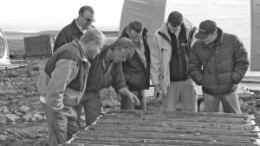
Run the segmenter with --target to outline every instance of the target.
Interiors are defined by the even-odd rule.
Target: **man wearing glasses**
[[[193,40],[193,36],[195,29],[190,22],[183,18],[183,16],[180,12],[174,11],[169,14],[168,19],[154,34],[153,46],[150,47],[151,59],[151,78],[152,82],[155,86],[155,95],[163,96],[161,109],[168,111],[176,111],[177,104],[180,104],[182,108],[182,111],[189,111],[196,112],[197,110],[195,84],[188,74],[188,57]]]
[[[73,41],[71,40],[77,39],[77,40],[83,35],[84,31],[90,28],[94,28],[95,27],[91,24],[95,21],[94,18],[94,11],[92,7],[90,6],[84,6],[79,9],[79,14],[77,18],[72,21],[72,23],[64,27],[59,33],[55,41],[53,51],[54,52],[61,46],[67,43]]]

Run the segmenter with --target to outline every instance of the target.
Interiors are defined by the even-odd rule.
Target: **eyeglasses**
[[[82,16],[83,19],[88,22],[94,22],[95,20],[96,19],[86,18],[85,18]]]

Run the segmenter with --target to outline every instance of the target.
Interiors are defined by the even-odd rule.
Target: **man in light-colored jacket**
[[[188,57],[193,40],[193,36],[195,29],[190,22],[183,18],[183,16],[179,11],[174,11],[169,14],[167,22],[166,22],[155,32],[154,36],[153,45],[150,50],[151,56],[151,78],[152,82],[155,86],[155,96],[159,95],[163,96],[161,109],[169,111],[175,111],[178,104],[182,105],[182,111],[189,111],[196,112],[197,110],[196,96],[195,85],[187,72],[188,68]]]
[[[84,93],[88,76],[88,73],[91,65],[88,59],[93,59],[96,55],[100,53],[102,47],[103,47],[105,38],[102,32],[95,29],[87,30],[79,40],[75,40],[60,47],[51,57],[46,64],[44,69],[41,73],[38,79],[37,86],[38,90],[41,95],[40,100],[42,104],[44,112],[47,118],[47,123],[49,135],[49,145],[54,146],[65,143],[70,139],[72,135],[76,133],[79,129],[77,121],[78,119],[78,115],[76,109],[75,109]]]

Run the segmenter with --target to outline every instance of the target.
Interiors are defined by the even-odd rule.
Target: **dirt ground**
[[[19,41],[17,38],[9,37],[12,38],[8,40],[10,51],[10,55],[16,58],[11,59],[20,60],[25,60],[19,63],[27,64],[27,67],[12,69],[8,70],[0,71],[0,146],[48,146],[47,141],[47,134],[48,132],[46,124],[46,119],[40,105],[39,99],[39,95],[36,88],[36,84],[37,78],[44,63],[47,59],[46,57],[34,58],[21,58],[24,54],[24,45],[22,39],[21,41],[22,36],[19,36]],[[241,108],[244,113],[254,114],[256,118],[257,125],[260,125],[260,108],[257,106],[260,105],[260,91],[251,91],[255,94],[251,96],[253,97],[242,99],[240,100]],[[108,105],[118,107],[119,102],[116,93],[112,90],[104,90],[103,95],[103,102],[104,106]],[[147,109],[158,109],[161,101],[150,96],[147,101]]]
[[[47,146],[47,134],[46,119],[40,105],[39,100],[39,95],[36,88],[36,81],[39,74],[40,69],[43,64],[47,59],[46,58],[38,59],[40,58],[35,58],[31,59],[26,59],[24,63],[28,65],[25,67],[14,69],[2,71],[0,73],[1,78],[0,79],[0,146]],[[259,92],[255,92],[255,94],[250,98],[240,100],[241,108],[244,113],[249,113],[255,115],[257,124],[260,125],[260,111],[257,105],[259,98]],[[148,110],[151,109],[158,109],[160,101],[150,97],[148,99],[147,106]],[[107,94],[112,94],[113,97],[117,95],[114,93],[104,93]],[[119,104],[118,103],[112,103],[115,105]]]

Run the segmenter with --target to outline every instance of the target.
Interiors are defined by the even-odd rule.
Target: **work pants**
[[[195,88],[195,84],[192,79],[188,79],[184,81],[182,81],[170,82],[170,86],[168,88],[167,92],[168,92],[166,96],[163,96],[162,103],[160,108],[161,110],[170,111],[176,111],[178,105],[180,106],[180,110],[183,111],[193,112],[197,112],[197,94]]]
[[[101,105],[100,96],[98,92],[85,92],[80,102],[78,109],[80,110],[83,108],[81,108],[83,105],[84,110],[86,126],[88,126],[92,124],[101,113]]]
[[[223,111],[226,113],[241,113],[241,111],[238,96],[236,92],[237,91],[235,91],[231,93],[226,95],[220,96],[208,95],[210,94],[203,93],[205,105],[205,111],[208,112],[218,112],[219,110],[219,106],[220,102],[222,103]]]

